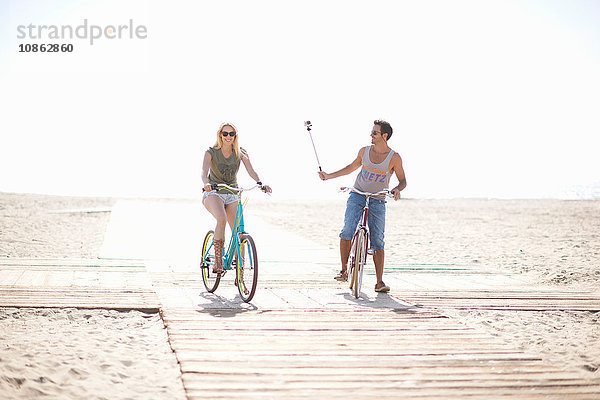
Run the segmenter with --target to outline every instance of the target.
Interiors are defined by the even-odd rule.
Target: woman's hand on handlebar
[[[262,182],[257,182],[257,184],[251,187],[244,188],[238,187],[233,187],[226,184],[206,184],[203,188],[204,191],[209,191],[221,189],[226,189],[232,193],[237,193],[245,191],[252,190],[258,188],[262,191],[268,194],[272,193],[271,187],[267,185],[263,185]]]

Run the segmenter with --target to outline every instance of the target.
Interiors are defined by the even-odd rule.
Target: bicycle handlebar
[[[234,192],[240,193],[244,191],[247,191],[252,190],[258,188],[263,189],[263,185],[260,185],[256,184],[253,186],[245,188],[239,187],[232,187],[226,184],[212,184],[211,186],[213,190],[217,190],[219,188],[225,188]]]
[[[367,196],[371,196],[384,195],[391,198],[395,198],[394,197],[389,190],[385,189],[381,191],[373,193],[363,192],[353,187],[342,187],[341,186],[340,191],[345,192],[355,192],[359,194]]]

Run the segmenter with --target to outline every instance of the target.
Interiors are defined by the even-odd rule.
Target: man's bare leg
[[[340,239],[340,251],[342,270],[345,271],[347,270],[347,265],[348,259],[350,254],[352,241],[348,240]]]
[[[340,254],[342,267],[341,271],[335,278],[336,280],[341,281],[346,281],[348,276],[347,275],[347,264],[351,249],[352,241],[348,240],[340,239]]]
[[[384,263],[384,250],[376,250],[373,256],[373,260],[375,265],[375,269],[377,282],[376,287],[380,287],[383,283],[382,279],[383,275]]]

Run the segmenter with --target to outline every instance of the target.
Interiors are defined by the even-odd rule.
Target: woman
[[[214,235],[215,257],[214,273],[223,273],[223,252],[226,222],[233,230],[237,208],[237,202],[238,196],[225,189],[213,190],[211,185],[220,184],[226,184],[233,187],[237,187],[237,174],[241,161],[244,165],[249,175],[261,186],[263,191],[270,193],[272,188],[261,183],[258,175],[254,170],[246,151],[239,147],[237,129],[230,123],[223,123],[217,133],[217,140],[215,145],[207,150],[204,157],[202,169],[202,181],[204,185],[203,203],[206,208],[215,218],[217,222]]]

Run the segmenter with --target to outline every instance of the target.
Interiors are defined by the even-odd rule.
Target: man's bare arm
[[[361,148],[358,153],[357,157],[349,164],[343,168],[339,170],[332,173],[327,173],[321,170],[318,174],[322,180],[326,180],[331,179],[350,174],[361,166],[362,162],[362,156],[364,152],[364,148]]]
[[[402,159],[398,154],[394,154],[391,161],[392,167],[391,169],[395,174],[399,182],[397,186],[392,189],[391,192],[394,196],[394,199],[397,200],[400,198],[400,193],[407,185],[405,174],[402,163]]]

